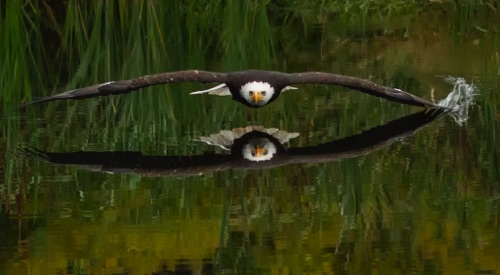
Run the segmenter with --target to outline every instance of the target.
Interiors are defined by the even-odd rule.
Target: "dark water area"
[[[491,9],[473,11],[436,6],[417,12],[407,11],[389,16],[371,15],[364,16],[306,9],[289,10],[247,1],[212,5],[164,4],[132,2],[127,6],[108,1],[77,5],[71,1],[64,5],[24,8],[24,16],[6,13],[3,19],[1,50],[3,56],[1,77],[0,180],[0,274],[301,274],[410,274],[496,274],[500,272],[500,199],[499,86],[500,66],[498,17]],[[215,71],[262,69],[288,72],[321,71],[361,77],[386,86],[396,87],[436,103],[463,90],[477,93],[458,116],[395,103],[341,87],[322,85],[299,85],[268,106],[251,110],[227,97],[189,94],[213,86],[197,83],[160,85],[118,96],[49,102],[19,110],[19,104],[72,89],[147,74],[188,69]],[[254,141],[271,159],[253,162],[244,149]],[[3,8],[16,8],[15,2],[8,2]]]

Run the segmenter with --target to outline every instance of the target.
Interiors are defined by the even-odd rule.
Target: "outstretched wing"
[[[444,108],[435,104],[428,100],[419,97],[399,89],[386,86],[379,85],[371,81],[365,79],[354,77],[328,73],[318,72],[305,72],[303,73],[295,73],[289,74],[290,78],[290,84],[306,84],[310,83],[325,84],[330,84],[337,85],[356,90],[378,97],[405,104],[424,107],[433,107]]]
[[[59,94],[47,97],[21,105],[21,108],[34,104],[50,101],[65,99],[80,99],[103,96],[113,95],[126,93],[153,85],[182,82],[220,83],[226,82],[227,78],[227,74],[214,72],[194,70],[170,72],[143,76],[128,80],[113,81],[72,90]]]

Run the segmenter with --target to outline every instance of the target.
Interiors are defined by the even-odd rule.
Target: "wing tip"
[[[45,102],[54,100],[56,100],[50,97],[46,97],[48,98],[42,98],[38,100],[28,102],[20,104],[18,109],[23,110],[30,106],[39,104]]]

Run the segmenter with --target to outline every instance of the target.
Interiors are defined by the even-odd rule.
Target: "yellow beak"
[[[251,96],[253,101],[254,101],[255,104],[258,104],[264,97],[260,91],[254,91],[252,96]]]
[[[256,145],[255,152],[255,156],[257,157],[261,157],[263,155],[264,149],[263,147],[257,146]]]

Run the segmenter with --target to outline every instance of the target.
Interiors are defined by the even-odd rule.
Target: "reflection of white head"
[[[277,151],[276,146],[269,139],[265,138],[255,138],[250,140],[248,144],[244,144],[242,153],[244,158],[251,161],[266,161],[271,159]]]
[[[266,105],[273,95],[275,91],[273,87],[267,82],[261,82],[253,81],[247,83],[242,86],[240,90],[240,94],[247,102],[253,106],[262,106]]]

